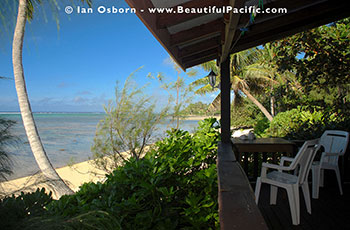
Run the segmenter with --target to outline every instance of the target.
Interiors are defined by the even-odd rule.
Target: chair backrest
[[[317,151],[318,151],[319,147],[318,142],[319,144],[319,139],[314,139],[316,140],[312,140],[306,141],[300,149],[290,166],[292,168],[299,171],[297,171],[298,179],[298,184],[303,184],[307,178],[313,161]]]
[[[338,157],[344,155],[346,151],[348,145],[349,139],[349,133],[345,131],[335,130],[326,130],[321,137],[319,144],[323,146],[324,148],[324,152],[333,153],[338,153],[338,156],[322,156],[321,160],[322,162],[326,162],[332,164],[338,164]]]

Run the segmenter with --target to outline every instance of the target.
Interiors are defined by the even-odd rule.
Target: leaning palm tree
[[[266,109],[252,94],[253,93],[261,92],[265,86],[267,82],[272,80],[268,78],[246,75],[250,67],[254,62],[258,60],[259,51],[255,48],[236,53],[230,56],[230,63],[231,87],[234,93],[235,97],[234,102],[236,105],[242,103],[242,93],[257,106],[268,119],[268,120],[272,121],[273,117],[271,115]],[[194,87],[201,86],[195,93],[200,94],[204,94],[213,91],[212,87],[208,83],[208,79],[205,77],[195,81],[191,83]],[[218,73],[217,82],[221,81],[220,80],[219,69],[214,60],[201,65],[202,68],[207,71],[213,70],[214,72]],[[210,105],[208,110],[215,110],[219,108],[221,100],[221,95],[220,92]]]
[[[295,76],[292,72],[286,71],[282,73],[279,70],[275,60],[276,58],[276,52],[277,52],[276,48],[269,43],[266,43],[263,48],[259,50],[260,55],[258,61],[251,65],[249,67],[246,72],[246,76],[251,77],[255,77],[261,79],[269,79],[267,87],[268,94],[270,94],[270,107],[271,115],[275,117],[276,111],[276,105],[275,107],[276,100],[274,92],[275,87],[283,85],[288,85],[291,89],[296,91],[300,90],[300,85],[296,80]]]
[[[22,59],[22,53],[26,21],[33,18],[34,4],[37,3],[41,3],[41,0],[19,0],[17,18],[13,40],[12,55],[13,66],[16,89],[22,118],[25,129],[32,152],[39,167],[43,174],[53,183],[58,196],[74,193],[64,182],[57,173],[48,158],[39,136],[33,116],[26,88]],[[58,7],[57,0],[51,0],[50,2],[57,11]],[[82,2],[86,2],[91,6],[91,0],[79,0]]]
[[[19,0],[17,19],[13,39],[12,56],[14,75],[16,90],[23,123],[28,139],[32,152],[39,167],[42,172],[54,186],[58,196],[66,194],[72,194],[73,192],[59,176],[49,160],[42,143],[34,120],[26,88],[22,59],[22,53],[25,29],[27,19],[32,17],[33,4],[28,0]]]

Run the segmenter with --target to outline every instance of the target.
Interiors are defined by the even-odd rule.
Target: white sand
[[[204,116],[190,115],[191,116],[187,116],[181,117],[181,120],[204,120],[204,119],[213,117],[217,119],[218,121],[220,118],[220,116]]]
[[[84,162],[78,163],[71,166],[67,166],[60,168],[56,169],[61,178],[66,182],[73,191],[77,191],[82,184],[86,182],[92,182],[103,181],[105,178],[105,172],[94,167],[88,160]],[[48,190],[51,190],[49,185],[47,183],[40,181],[39,176],[30,176],[16,179],[2,183],[1,186],[5,194],[13,194],[13,193],[17,194],[21,191],[25,191],[27,192],[34,191],[38,188],[44,187]],[[57,198],[54,193],[52,197]]]

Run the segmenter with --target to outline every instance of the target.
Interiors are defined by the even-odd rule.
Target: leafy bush
[[[45,229],[185,229],[218,229],[218,204],[216,162],[217,143],[219,139],[218,129],[214,127],[216,119],[207,119],[199,123],[199,128],[195,133],[191,134],[186,131],[172,129],[167,132],[167,137],[157,142],[144,158],[139,159],[132,157],[112,173],[108,175],[105,183],[85,183],[76,194],[63,196],[60,200],[51,202],[50,198],[46,203],[46,198],[37,197],[39,206],[41,207],[39,216],[30,217],[23,215],[19,217],[28,229],[39,229],[45,227]],[[18,207],[11,206],[13,213]],[[15,229],[11,225],[8,229]],[[7,219],[5,214],[2,220]],[[8,198],[13,200],[18,198]]]
[[[17,138],[11,134],[12,128],[16,122],[11,120],[10,120],[0,117],[0,182],[4,181],[8,178],[5,177],[11,174],[12,174],[12,162],[9,157],[8,150],[6,147],[10,145],[15,144],[17,140]]]
[[[310,110],[304,110],[299,107],[299,108],[280,113],[275,116],[269,127],[262,135],[264,136],[281,137],[285,137],[291,139],[311,139],[320,137],[326,129],[338,129],[336,128],[344,129],[339,125],[344,122],[335,114],[319,111],[315,109],[311,112]]]
[[[254,127],[257,123],[257,121],[264,119],[265,116],[263,114],[253,103],[243,98],[244,102],[244,106],[237,106],[233,105],[231,108],[231,126],[236,127],[234,128],[247,127]]]
[[[266,129],[269,128],[270,124],[270,121],[265,117],[260,118],[262,119],[257,119],[256,125],[255,125],[254,129],[254,133],[258,136],[263,136]]]
[[[167,113],[168,108],[166,107],[158,113],[155,111],[157,102],[151,97],[145,96],[144,91],[146,86],[138,87],[134,81],[132,81],[134,73],[132,73],[126,80],[122,88],[117,84],[115,91],[115,103],[110,102],[104,109],[106,114],[104,119],[99,122],[94,139],[94,143],[91,149],[93,156],[93,162],[96,167],[110,173],[128,157],[124,152],[129,151],[130,155],[136,158],[140,158],[144,153],[146,146],[154,142],[153,134],[158,124],[160,124],[165,117]]]
[[[36,192],[24,194],[23,191],[20,196],[15,197],[15,196],[5,198],[0,201],[0,224],[2,227],[2,229],[22,229],[20,224],[23,219],[28,218],[34,216],[42,215],[45,211],[45,206],[49,204],[52,201],[51,194],[46,194],[44,188],[40,190],[37,188]]]
[[[190,104],[185,108],[181,111],[181,115],[187,116],[188,115],[205,115],[209,112],[208,111],[209,104],[208,104],[201,102],[195,102],[197,103],[192,103]]]
[[[218,132],[213,126],[215,119],[209,119],[199,124],[199,129],[192,135],[186,131],[172,129],[167,132],[168,137],[161,141],[157,142],[143,159],[130,158],[123,167],[118,167],[108,178],[104,184],[98,183],[89,183],[82,186],[79,192],[72,196],[65,196],[49,205],[49,210],[53,213],[68,217],[94,210],[105,211],[118,218],[122,229],[177,229],[181,228],[192,229],[207,228],[218,228],[217,197],[217,181],[215,160],[218,137]]]

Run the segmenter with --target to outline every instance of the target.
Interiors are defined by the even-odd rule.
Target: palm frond
[[[217,96],[209,106],[208,109],[209,112],[214,112],[220,109],[221,99],[221,94],[220,92]]]
[[[198,79],[190,83],[190,85],[194,86],[195,87],[208,85],[209,81],[207,77],[203,77],[203,78]]]
[[[208,93],[216,91],[218,89],[213,89],[210,85],[206,85],[202,87],[194,91],[196,92],[193,93],[200,95],[204,95]]]
[[[215,60],[214,60],[207,62],[200,65],[200,66],[203,70],[208,71],[208,72],[212,70],[217,73],[218,73],[218,71],[219,67],[217,65]]]
[[[237,107],[242,107],[244,103],[244,97],[243,99],[242,95],[238,89],[236,92],[235,90],[234,96],[235,94],[234,101],[234,106]]]

